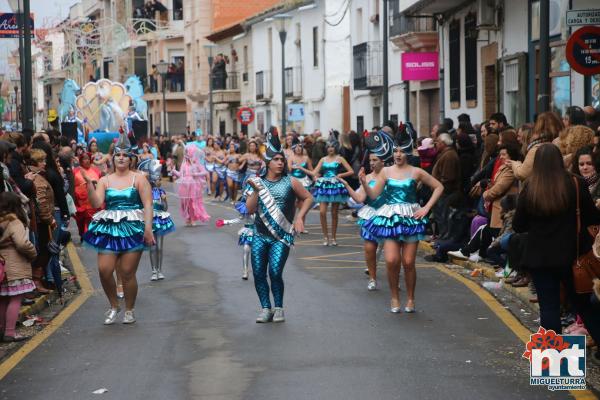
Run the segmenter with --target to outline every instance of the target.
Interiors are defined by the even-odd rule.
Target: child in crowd
[[[32,272],[31,263],[37,254],[35,247],[29,239],[28,221],[19,196],[12,192],[2,192],[0,196],[0,330],[3,342],[13,342],[26,340],[28,337],[17,335],[15,329],[22,299],[25,293],[33,292],[36,287],[32,279]]]

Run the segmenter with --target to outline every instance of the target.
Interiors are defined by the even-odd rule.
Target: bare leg
[[[320,216],[320,221],[323,234],[324,238],[325,241],[329,242],[329,238],[327,224],[327,211],[328,203],[321,202],[319,206]]]
[[[401,256],[400,252],[401,248],[399,243],[392,240],[386,240],[384,244],[385,257],[387,270],[388,281],[391,294],[391,307],[400,307],[399,292],[398,288],[400,267],[401,263]]]
[[[378,243],[366,240],[364,242],[364,248],[365,258],[369,274],[369,278],[376,281],[377,258],[376,259],[377,248],[377,244]]]
[[[340,203],[332,203],[331,216],[332,214],[332,237],[333,241],[336,241],[336,237],[338,224],[338,215]]]
[[[416,283],[416,272],[415,261],[418,244],[419,243],[404,243],[402,246],[402,264],[404,268],[405,276],[405,282],[407,290],[407,308],[414,308],[414,304]]]
[[[117,254],[108,254],[98,253],[98,265],[99,275],[103,289],[109,301],[111,308],[117,309],[118,305],[117,290],[115,280],[113,275],[116,268],[117,260]]]
[[[216,172],[211,172],[210,175],[210,181],[211,193],[216,197],[217,184],[218,180],[218,176]]]
[[[233,199],[234,186],[235,184],[233,180],[229,177],[226,178],[227,190],[228,194],[231,200],[232,199]]]
[[[123,284],[125,296],[125,308],[127,312],[134,309],[136,299],[138,290],[138,286],[136,277],[136,273],[142,253],[141,251],[126,253],[120,255],[120,262],[118,268],[119,271],[123,280]]]

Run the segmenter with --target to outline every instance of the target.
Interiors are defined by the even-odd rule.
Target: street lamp
[[[217,47],[217,45],[213,43],[208,43],[203,46],[206,52],[208,52],[209,77],[209,121],[208,134],[211,135],[213,134],[213,75],[212,71],[213,63],[213,49]]]
[[[161,75],[162,85],[162,104],[163,108],[162,129],[162,134],[165,135],[167,134],[166,128],[167,124],[166,121],[167,117],[166,112],[166,76],[168,71],[169,63],[164,61],[165,60],[160,60],[160,62],[156,64],[157,71]]]
[[[287,25],[290,19],[291,19],[291,15],[287,14],[279,14],[274,16],[277,26],[281,43],[281,70],[282,104],[282,118],[281,125],[282,135],[286,135],[287,110],[286,103],[285,75],[285,44],[287,36]]]

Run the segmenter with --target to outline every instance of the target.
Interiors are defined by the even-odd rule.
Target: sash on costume
[[[274,238],[290,247],[293,243],[282,235],[280,233],[277,228],[281,230],[285,233],[293,237],[294,229],[293,224],[289,222],[281,210],[277,205],[271,193],[265,186],[259,177],[248,178],[256,185],[258,191],[258,195],[266,210],[265,214],[263,207],[258,207],[258,213],[262,221]],[[279,226],[273,226],[266,213],[268,213],[269,217]]]

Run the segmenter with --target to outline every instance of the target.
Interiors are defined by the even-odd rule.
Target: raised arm
[[[318,163],[316,167],[310,171],[306,171],[315,179],[317,179],[320,177],[320,173],[322,166],[324,158],[321,158]]]
[[[348,191],[348,192],[350,196],[355,202],[359,203],[363,203],[367,200],[367,195],[364,190],[360,190],[363,188],[362,187],[355,191],[348,183],[345,179],[341,178],[339,178],[340,182],[342,182]]]
[[[106,176],[101,178],[95,186],[93,182],[83,169],[81,169],[81,174],[86,183],[89,201],[93,208],[100,208],[103,204],[105,200],[105,193],[107,186],[107,180]]]
[[[374,187],[370,187],[368,184],[365,173],[364,168],[361,168],[358,175],[361,185],[368,197],[374,200],[380,196],[384,189],[387,178],[387,176],[385,173],[385,168],[376,178],[376,182]]]

